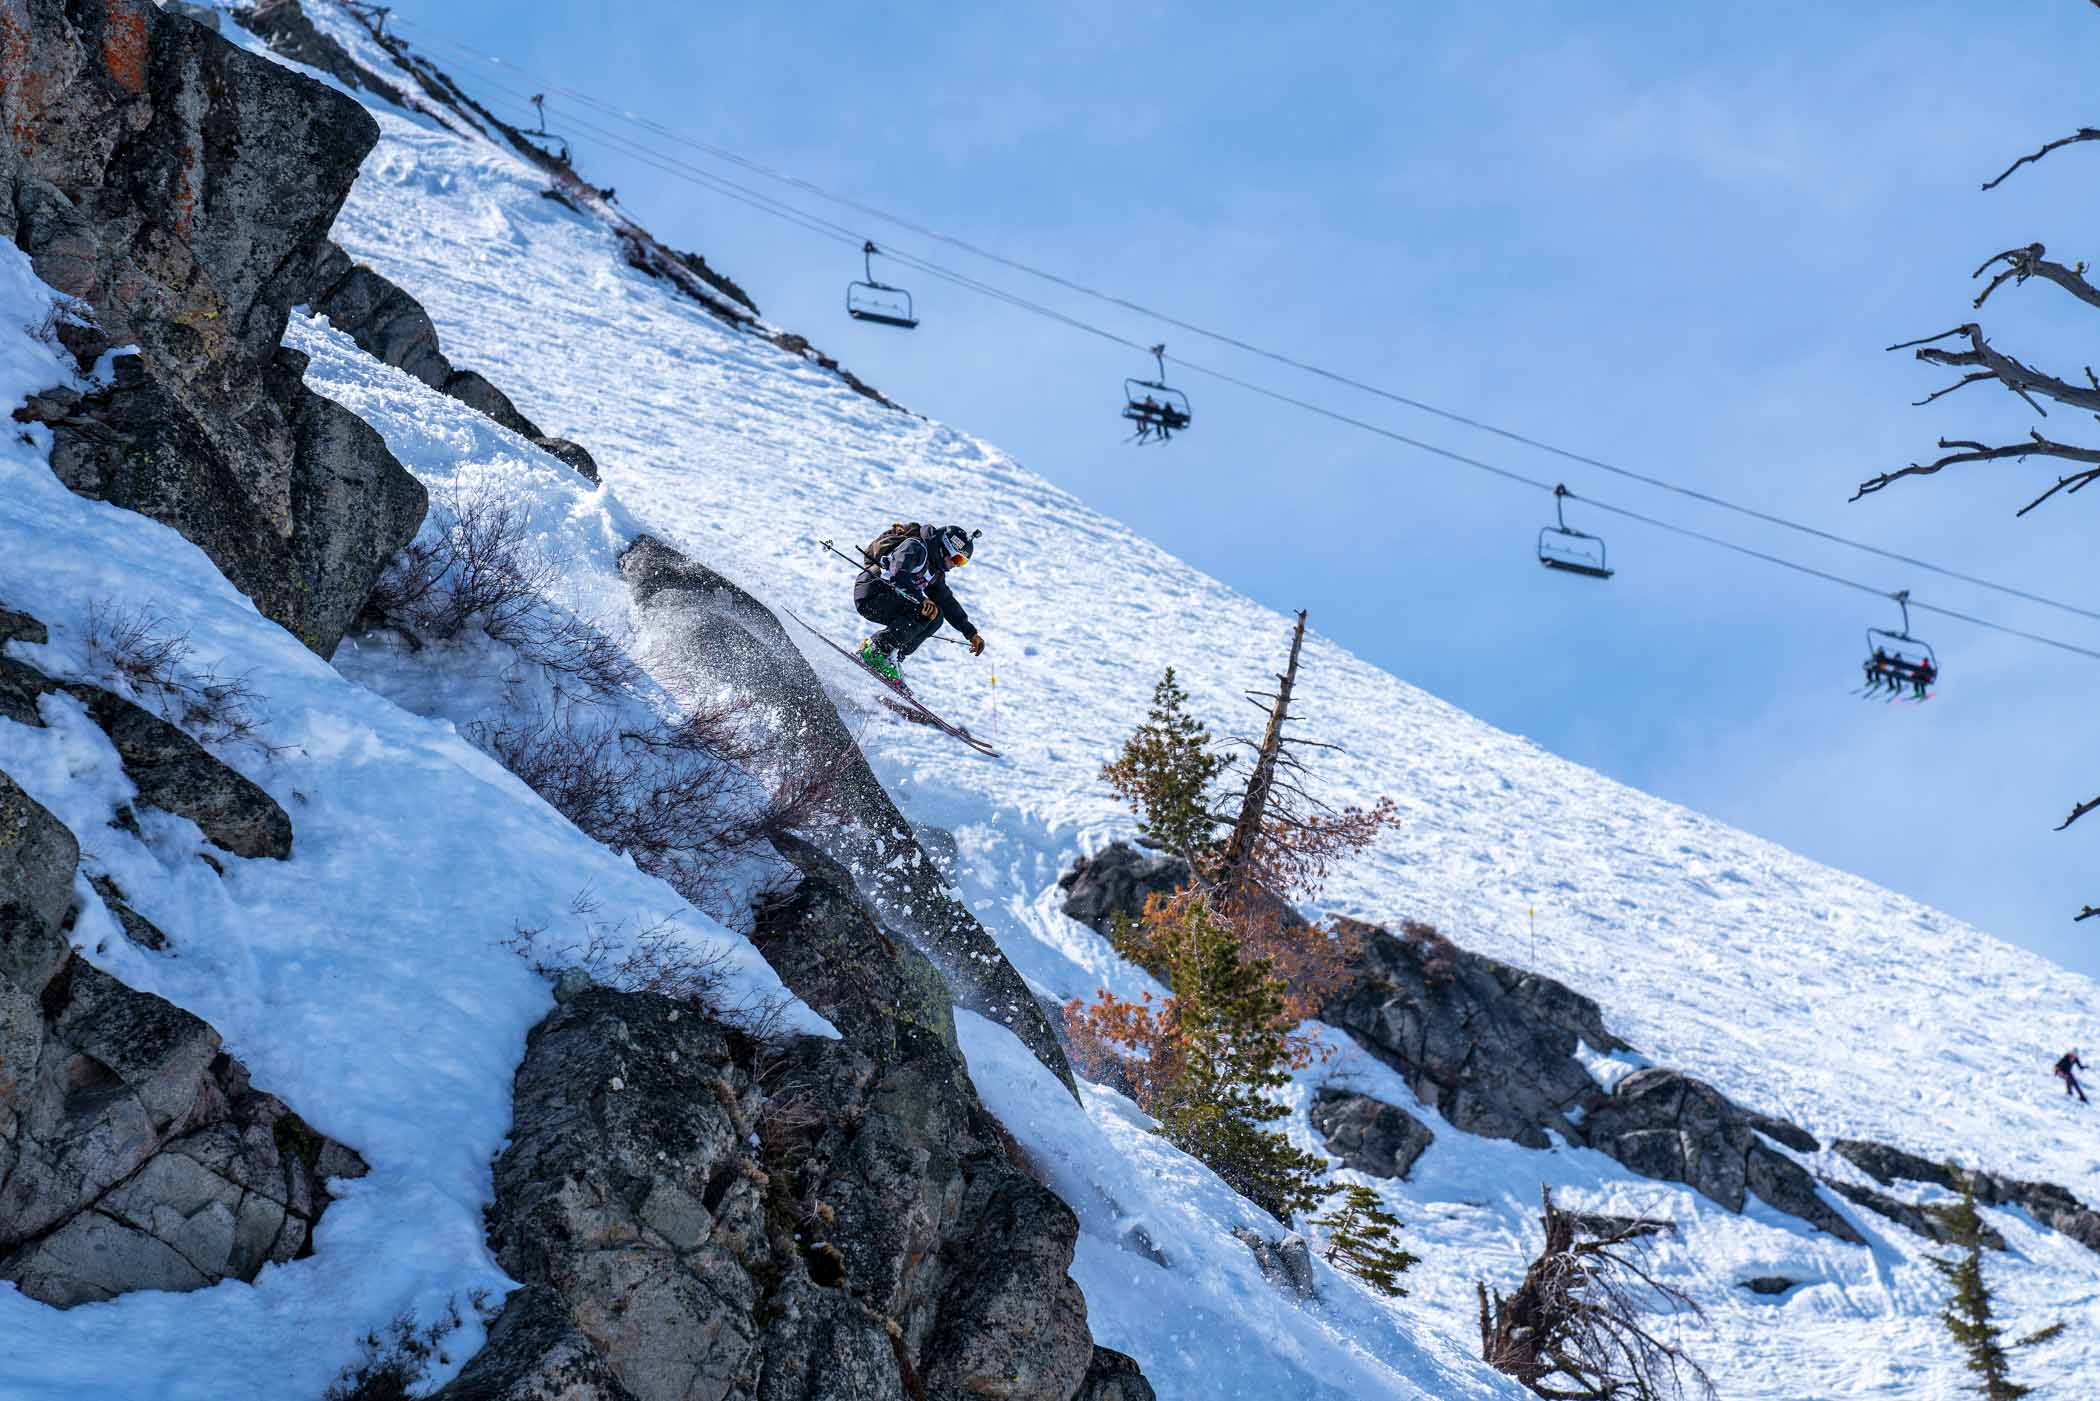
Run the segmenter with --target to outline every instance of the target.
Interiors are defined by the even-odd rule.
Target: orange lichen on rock
[[[4,112],[10,134],[18,148],[26,155],[34,150],[34,121],[44,104],[45,76],[36,70],[31,58],[31,41],[27,30],[11,16],[0,13],[0,112]]]
[[[149,62],[148,17],[145,6],[138,0],[105,0],[107,22],[104,34],[103,54],[105,66],[114,80],[132,93],[143,93],[146,88]]]

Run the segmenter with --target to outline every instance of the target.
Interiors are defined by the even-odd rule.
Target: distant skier
[[[1937,671],[1929,657],[1916,664],[1912,677],[1915,697],[1918,701],[1928,699],[1927,689],[1936,679]]]
[[[2082,1103],[2090,1103],[2073,1072],[2077,1069],[2084,1069],[2088,1068],[2080,1058],[2074,1047],[2063,1055],[2054,1065],[2054,1073],[2065,1083],[2067,1096],[2075,1093]]]
[[[862,642],[858,656],[867,667],[901,690],[905,689],[898,662],[912,653],[945,622],[966,638],[973,655],[981,655],[986,644],[948,585],[947,574],[966,565],[973,553],[976,534],[959,526],[938,526],[896,522],[861,552],[868,564],[855,581],[855,610],[882,629]]]

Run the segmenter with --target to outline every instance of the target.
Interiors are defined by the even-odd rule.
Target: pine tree
[[[2001,1340],[2003,1331],[1992,1319],[1992,1296],[1983,1272],[1982,1221],[1977,1211],[1972,1181],[1962,1174],[1956,1173],[1962,1184],[1961,1200],[1940,1213],[1950,1241],[1963,1251],[1955,1259],[1932,1258],[1932,1263],[1950,1282],[1954,1290],[1941,1316],[1944,1325],[1966,1355],[1965,1368],[1976,1375],[1975,1388],[1989,1401],[2015,1401],[2033,1390],[2011,1380],[2009,1355]]]
[[[1398,1283],[1398,1276],[1419,1261],[1417,1257],[1393,1244],[1400,1221],[1383,1209],[1374,1190],[1355,1183],[1344,1188],[1342,1204],[1310,1222],[1328,1232],[1328,1242],[1322,1253],[1329,1263],[1357,1277],[1386,1298],[1405,1296],[1408,1291]]]
[[[1102,769],[1102,776],[1138,817],[1143,842],[1196,861],[1214,845],[1217,823],[1210,811],[1210,787],[1231,761],[1216,750],[1206,726],[1188,711],[1188,696],[1170,666],[1157,684],[1147,720],[1127,740],[1119,757]]]
[[[1248,958],[1231,928],[1199,899],[1190,899],[1155,926],[1154,941],[1173,991],[1174,1048],[1179,1061],[1170,1079],[1159,1085],[1150,1108],[1164,1137],[1217,1172],[1234,1189],[1282,1220],[1318,1201],[1314,1175],[1323,1160],[1294,1148],[1283,1134],[1262,1127],[1287,1113],[1271,1093],[1290,1081],[1289,1031],[1282,1016],[1285,989],[1266,958]]]

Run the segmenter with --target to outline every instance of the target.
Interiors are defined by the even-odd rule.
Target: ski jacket
[[[2054,1069],[2057,1075],[2068,1075],[2074,1067],[2078,1069],[2087,1069],[2085,1063],[2077,1057],[2076,1052],[2066,1054],[2056,1062]]]
[[[860,574],[856,593],[885,587],[876,580],[885,580],[918,597],[932,599],[942,619],[967,639],[977,631],[946,581],[947,568],[936,525],[914,525],[907,535],[888,534],[878,539],[872,549],[875,563]],[[923,563],[916,569],[900,568],[899,549],[908,538],[919,541],[923,551]]]

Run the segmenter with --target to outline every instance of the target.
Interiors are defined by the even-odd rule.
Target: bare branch
[[[1938,447],[1955,450],[1929,463],[1915,463],[1894,472],[1882,474],[1861,484],[1852,500],[1874,493],[1905,477],[1931,475],[1947,467],[1963,463],[2010,459],[2018,460],[2037,455],[2056,457],[2100,466],[2100,450],[2055,442],[2031,431],[2029,441],[1993,447],[1977,441],[1940,439]],[[2067,476],[2017,514],[2023,515],[2058,490],[2068,487],[2074,491],[2100,474],[2097,470]]]
[[[1982,185],[1982,190],[1989,191],[2005,180],[2023,165],[2036,162],[2057,149],[2070,144],[2100,139],[2100,129],[2085,127],[2077,130],[2074,134],[2047,143],[2034,152],[2015,161],[1996,177]]]
[[[1988,370],[1980,370],[1965,376],[1953,384],[1931,393],[1924,398],[1913,402],[1913,406],[1922,406],[1954,392],[1970,384],[1987,380],[1995,380],[1996,376]]]
[[[2054,830],[2061,831],[2066,829],[2088,813],[2100,807],[2100,796],[2096,798],[2077,804],[2063,822]]]
[[[1928,345],[1915,350],[1916,357],[1923,362],[1950,367],[1982,366],[2015,392],[2035,391],[2057,401],[2090,411],[2100,411],[2100,391],[2082,387],[2035,369],[1989,346],[1978,324],[1971,323],[1961,329],[1970,340],[1970,349],[1963,351]]]
[[[1962,335],[1968,330],[1965,325],[1943,333],[1910,341],[1895,344],[1885,348],[1885,353],[1931,344],[1938,341]]]
[[[2016,517],[2023,516],[2040,505],[2059,490],[2063,490],[2067,494],[2075,494],[2100,476],[2100,468],[2091,471],[2060,477],[2057,483],[2018,511]]]
[[[2054,283],[2087,304],[2100,307],[2100,289],[2085,279],[2085,265],[2082,261],[2075,268],[2046,260],[2044,246],[2038,242],[2019,249],[2007,250],[1986,261],[1971,277],[1980,276],[1993,265],[2002,261],[2007,265],[1995,275],[1989,285],[1974,300],[1973,306],[1980,308],[1988,297],[2009,278],[2020,284],[2034,275]]]

